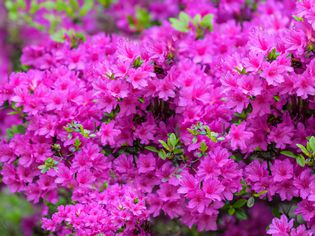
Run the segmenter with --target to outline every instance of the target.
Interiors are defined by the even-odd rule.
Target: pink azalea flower
[[[305,99],[309,96],[314,96],[315,94],[315,77],[307,75],[302,75],[304,76],[297,76],[298,79],[295,85],[296,93],[296,94],[304,99]]]
[[[282,215],[280,219],[275,218],[272,220],[272,224],[269,226],[269,230],[266,232],[270,235],[277,236],[290,236],[290,232],[293,226],[293,221],[295,220],[291,219],[289,222],[285,215]]]
[[[228,93],[227,96],[227,106],[232,109],[234,109],[235,112],[241,113],[247,106],[249,102],[247,96],[239,89],[235,90],[233,90]]]
[[[239,85],[242,90],[243,93],[247,95],[255,96],[260,95],[263,88],[262,85],[260,78],[251,76],[244,76],[239,79]]]
[[[65,186],[70,183],[71,183],[72,179],[72,175],[71,170],[64,165],[62,164],[58,164],[58,168],[56,172],[57,172],[57,178],[55,179],[55,183],[64,185]]]
[[[190,192],[193,192],[197,187],[197,181],[194,176],[191,175],[187,173],[183,173],[180,180],[180,186],[177,191],[177,192],[182,194],[186,194]]]
[[[208,179],[204,181],[202,189],[204,191],[205,195],[206,198],[212,201],[219,201],[222,199],[222,195],[221,195],[224,189],[224,188],[220,182],[218,180],[214,179]]]
[[[154,156],[150,153],[146,155],[143,155],[145,154],[140,155],[137,161],[138,172],[141,173],[147,173],[154,170],[156,167],[156,161]]]
[[[283,73],[284,71],[281,65],[279,65],[277,61],[273,61],[272,63],[265,63],[262,70],[263,70],[261,76],[266,79],[266,80],[269,86],[270,85],[276,86],[284,82],[284,78]]]
[[[277,148],[285,148],[287,144],[289,144],[291,143],[291,139],[293,136],[294,127],[292,126],[292,122],[288,116],[286,116],[283,123],[280,124],[276,127],[272,127],[271,131],[268,137],[269,143],[272,142],[274,142],[275,143]]]
[[[235,150],[238,148],[242,149],[246,149],[247,145],[246,146],[246,141],[248,141],[253,137],[253,133],[245,130],[246,125],[247,124],[243,122],[243,123],[237,126],[233,124],[231,127],[229,134],[227,138],[231,141],[231,147]]]
[[[204,211],[211,201],[206,197],[204,192],[201,190],[195,190],[197,191],[193,191],[189,193],[188,193],[187,197],[190,199],[188,204],[188,208],[195,209],[200,213],[203,213]]]
[[[198,172],[197,175],[202,179],[209,179],[218,176],[220,173],[220,169],[219,169],[217,164],[213,159],[209,157],[205,157],[201,162],[198,168]]]
[[[275,182],[281,182],[285,180],[289,180],[289,179],[293,178],[293,166],[290,160],[286,159],[282,161],[278,160],[275,160],[275,161],[271,168],[272,175]]]
[[[165,183],[164,182],[161,186],[160,184],[160,188],[157,192],[160,198],[165,202],[172,201],[180,199],[180,196],[176,194],[177,190],[177,188],[169,184]]]
[[[151,76],[151,74],[145,71],[137,70],[132,70],[134,71],[130,71],[130,76],[129,74],[128,81],[132,84],[133,88],[137,89],[141,89],[146,87],[148,86],[148,82]]]
[[[291,232],[291,236],[311,236],[313,235],[313,231],[312,233],[311,231],[306,229],[305,225],[301,225],[299,226],[295,229],[292,229]]]
[[[310,195],[310,191],[309,190],[311,187],[311,183],[315,181],[315,178],[311,173],[310,169],[305,169],[307,170],[302,171],[297,178],[294,179],[294,186],[299,190],[299,194],[301,198],[306,199]]]
[[[295,211],[296,214],[300,214],[303,218],[304,220],[309,221],[313,218],[314,218],[315,214],[315,207],[314,202],[309,201],[305,200],[299,202],[297,207]]]
[[[101,141],[102,144],[104,145],[108,145],[108,144],[112,146],[115,145],[115,141],[116,137],[122,132],[118,129],[115,129],[115,122],[111,122],[107,124],[105,123],[102,124],[99,135],[100,135]]]

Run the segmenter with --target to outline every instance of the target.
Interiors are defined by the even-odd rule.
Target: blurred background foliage
[[[28,218],[32,218],[34,213],[34,209],[31,204],[26,201],[23,197],[16,194],[11,194],[7,188],[3,188],[0,194],[0,236],[11,236],[26,235],[22,231],[22,223],[27,224]]]

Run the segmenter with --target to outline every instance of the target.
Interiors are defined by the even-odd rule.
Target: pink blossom
[[[147,173],[154,170],[156,168],[156,164],[155,157],[150,153],[146,155],[140,155],[137,161],[137,164],[139,173]]]
[[[105,145],[109,144],[110,145],[115,145],[115,138],[122,132],[118,129],[115,129],[115,123],[113,122],[111,122],[107,124],[103,123],[100,130],[100,135],[99,133],[101,140],[102,144]]]
[[[188,204],[188,208],[195,209],[200,213],[203,213],[204,211],[211,201],[206,197],[204,192],[200,190],[199,190],[192,192],[188,193],[187,197],[190,199]]]
[[[279,65],[277,61],[273,61],[275,62],[264,64],[263,69],[261,76],[267,80],[268,85],[273,85],[275,86],[284,82],[283,69],[281,65]]]
[[[293,220],[292,218],[289,222],[285,215],[281,215],[281,218],[279,219],[275,218],[272,220],[272,224],[269,226],[269,230],[266,232],[270,235],[279,236],[290,236],[290,232],[292,227],[293,227]]]
[[[274,181],[277,182],[281,182],[285,180],[291,179],[293,176],[293,166],[291,162],[287,159],[286,159],[282,161],[278,160],[275,161],[271,168],[272,173]]]
[[[235,150],[238,148],[244,149],[247,147],[246,142],[247,141],[248,141],[253,137],[253,133],[245,130],[246,124],[247,123],[243,123],[237,126],[233,124],[231,127],[228,137],[231,142],[231,147]]]
[[[205,180],[205,181],[203,184],[202,190],[204,191],[205,195],[206,198],[212,201],[219,201],[223,198],[222,197],[221,195],[224,189],[220,182],[218,180],[212,179],[207,179],[209,180]]]

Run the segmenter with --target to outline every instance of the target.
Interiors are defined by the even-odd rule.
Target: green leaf
[[[183,152],[183,150],[181,149],[174,149],[173,152],[175,154],[182,154]]]
[[[81,143],[80,139],[76,138],[74,144],[75,149],[78,150],[80,147],[82,143]]]
[[[19,113],[15,111],[14,111],[7,113],[9,115],[15,115]]]
[[[279,102],[280,101],[280,97],[277,95],[274,96],[275,101]]]
[[[293,153],[289,151],[286,150],[284,151],[279,152],[283,155],[290,157],[295,158],[298,156]]]
[[[233,205],[234,208],[240,208],[246,204],[247,200],[245,199],[238,199]]]
[[[24,10],[26,7],[26,1],[24,0],[17,0],[17,6],[22,9]]]
[[[205,130],[206,130],[206,134],[208,138],[211,138],[211,131],[209,127],[210,126],[204,126]]]
[[[162,145],[166,150],[171,151],[171,150],[166,142],[162,140],[159,140],[160,144],[162,144]]]
[[[254,197],[259,197],[267,193],[269,191],[265,190],[263,190],[257,193],[253,194]]]
[[[58,163],[58,162],[53,159],[53,158],[50,157],[46,159],[44,164],[39,166],[38,165],[38,169],[40,169],[42,174],[46,173],[46,172],[52,168],[55,168]]]
[[[7,0],[5,2],[5,7],[8,8],[6,9],[10,11],[17,8],[16,7],[16,6],[13,1]]]
[[[56,3],[56,10],[59,11],[67,11],[65,10],[69,8],[69,7],[67,3],[62,0],[57,0]]]
[[[315,138],[313,135],[309,140],[308,142],[311,150],[314,154],[315,152]]]
[[[167,154],[166,156],[166,152],[162,149],[158,152],[159,157],[163,160],[166,160]]]
[[[198,135],[198,131],[194,129],[191,129],[187,128],[187,129],[189,132],[190,133],[194,136]]]
[[[39,168],[38,169],[42,170],[43,169],[45,168],[45,165],[41,165],[37,167]]]
[[[204,141],[202,141],[200,145],[200,151],[204,154],[208,149],[208,147]]]
[[[231,207],[228,209],[228,214],[230,215],[234,215],[235,211],[235,208]]]
[[[146,28],[150,27],[151,23],[151,17],[149,13],[146,9],[138,7],[136,10],[136,18],[140,25],[141,26],[144,28]]]
[[[159,150],[152,146],[146,146],[145,149],[153,152],[158,153],[159,151]]]
[[[199,14],[195,15],[195,16],[192,21],[194,26],[197,27],[200,23],[201,19],[201,15]]]
[[[83,17],[84,16],[93,8],[94,4],[94,0],[85,0],[83,5],[80,9],[79,16]]]
[[[274,47],[270,53],[269,53],[267,57],[269,61],[273,61],[276,60],[279,55],[279,54]]]
[[[135,25],[135,21],[131,15],[128,15],[127,18],[129,26],[134,26]]]
[[[300,148],[301,150],[306,156],[311,157],[310,153],[309,152],[304,146],[300,144],[296,144],[296,146]]]
[[[248,217],[245,211],[243,210],[240,210],[236,211],[235,215],[237,219],[241,220],[245,220],[249,218]]]
[[[254,197],[250,197],[247,201],[247,205],[249,208],[253,207],[255,202],[255,198]]]
[[[302,167],[306,166],[305,165],[305,160],[304,156],[300,155],[298,156],[297,156],[296,160],[297,164],[301,166]]]
[[[191,19],[189,15],[184,12],[180,12],[179,17],[180,21],[187,24],[188,26],[188,22],[189,23]]]
[[[211,33],[213,30],[213,15],[211,14],[206,14],[208,15],[204,16],[200,24],[201,26],[207,28]]]
[[[176,146],[178,142],[178,140],[175,134],[173,133],[171,133],[169,139],[169,141],[171,145],[173,148],[173,150]]]
[[[272,208],[272,213],[275,217],[280,218],[281,214],[281,213],[278,208]]]
[[[50,11],[56,9],[56,3],[52,1],[48,1],[44,2],[40,4],[40,8],[42,8],[46,9]]]
[[[24,134],[26,130],[26,128],[22,125],[13,125],[12,127],[6,130],[7,137],[9,140],[12,139],[15,134]]]
[[[55,41],[55,42],[62,43],[65,41],[65,36],[66,30],[64,29],[60,29],[62,30],[57,31],[51,35],[51,39]]]
[[[70,0],[69,2],[72,9],[77,10],[80,8],[80,4],[79,4],[78,0]]]
[[[172,27],[178,31],[186,33],[187,31],[188,33],[188,24],[185,23],[180,21],[179,20],[174,18],[170,18],[169,20],[172,25]]]
[[[22,125],[18,125],[17,128],[17,133],[22,134],[24,134],[26,130],[26,128]]]
[[[195,137],[197,136],[193,137],[192,141],[193,143],[197,143],[197,137]]]
[[[238,73],[241,74],[246,75],[247,71],[246,73],[246,68],[242,68],[242,70],[241,70],[237,67],[235,68]]]
[[[110,6],[115,0],[98,0],[99,3],[105,8],[109,8]]]
[[[55,144],[52,145],[52,149],[58,151],[62,150],[61,149],[61,148],[60,144],[55,143]]]
[[[139,68],[143,63],[143,61],[142,61],[140,56],[138,56],[133,63],[133,67],[135,68]]]
[[[293,15],[292,17],[298,22],[302,22],[304,20],[302,19],[304,18]]]
[[[217,140],[220,141],[224,141],[226,139],[223,137],[218,137]]]
[[[30,7],[29,12],[31,15],[36,13],[40,8],[39,3],[38,5],[37,0],[32,0],[31,3]]]

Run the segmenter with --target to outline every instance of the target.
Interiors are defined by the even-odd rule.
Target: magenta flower
[[[218,180],[213,179],[209,179],[204,181],[202,189],[204,191],[205,195],[206,198],[212,201],[220,201],[222,198],[222,192],[224,191],[224,187],[222,185]]]
[[[152,75],[149,73],[145,71],[133,70],[134,71],[130,71],[130,75],[128,79],[132,85],[134,89],[140,89],[144,88],[148,86],[148,82],[150,78]]]
[[[279,160],[275,160],[275,161],[271,168],[272,175],[275,182],[280,182],[291,179],[293,176],[293,166],[289,159],[286,159],[282,161]]]
[[[180,199],[179,195],[176,194],[177,190],[177,188],[169,184],[165,183],[161,185],[160,184],[160,188],[157,192],[161,200],[163,200],[165,202],[172,201]]]
[[[298,78],[296,85],[295,83],[296,93],[296,94],[304,99],[305,99],[309,96],[314,96],[315,94],[315,78],[314,76],[310,76],[306,74],[306,75],[296,77]]]
[[[190,192],[194,192],[195,191],[197,187],[197,183],[198,183],[195,177],[187,173],[184,173],[181,177],[180,182],[180,186],[177,191],[177,192],[182,194],[186,194]]]
[[[246,123],[243,122],[243,123],[237,126],[233,124],[231,127],[228,137],[228,138],[231,142],[231,146],[233,150],[237,150],[235,149],[239,148],[243,150],[247,148],[246,142],[248,141],[253,137],[253,133],[245,130],[246,126]]]
[[[260,78],[251,76],[244,76],[239,79],[239,85],[242,90],[243,93],[247,95],[255,96],[260,95],[263,88],[262,85]]]
[[[295,211],[296,214],[300,214],[303,218],[304,220],[309,221],[314,218],[315,214],[315,207],[314,202],[309,201],[305,200],[304,200],[300,202],[299,202],[297,207]]]
[[[18,7],[18,25],[0,2],[0,21],[8,24],[0,24],[0,153],[1,179],[11,192],[16,192],[41,208],[36,215],[49,235],[150,235],[151,231],[150,222],[158,225],[162,222],[167,230],[170,221],[201,231],[224,231],[223,235],[265,235],[272,216],[270,209],[263,202],[286,213],[291,218],[302,217],[304,221],[293,222],[283,215],[280,219],[274,219],[267,232],[272,235],[311,235],[315,230],[315,187],[311,154],[303,154],[295,144],[300,143],[310,150],[313,143],[306,144],[315,131],[315,81],[314,37],[315,33],[315,0],[257,1],[233,0],[211,1],[170,0],[148,1],[142,0],[110,1],[109,7],[92,0],[92,7],[80,0],[73,13],[75,20],[50,5],[39,4],[40,9],[32,14],[31,19],[50,30],[50,20],[44,19],[48,15],[58,23],[55,32],[68,31],[59,43],[50,40],[46,30],[40,33],[23,20],[29,13],[30,6]],[[223,207],[250,196],[255,197],[255,205],[250,209],[245,205],[230,216]],[[305,156],[306,164],[286,156],[284,151]],[[295,212],[282,209],[283,204],[297,206]],[[21,58],[15,58],[15,48],[23,48]],[[105,21],[99,24],[98,14],[106,13]],[[9,32],[19,32],[20,40],[16,41]],[[183,234],[183,227],[171,227],[177,230],[174,234]],[[243,211],[248,215],[248,219],[241,220]],[[168,144],[161,147],[161,139]],[[8,74],[17,68],[21,71]]]
[[[269,226],[269,230],[266,232],[270,235],[277,236],[290,236],[290,232],[293,226],[293,220],[292,218],[289,222],[285,215],[281,215],[281,218],[279,219],[275,218],[272,220],[272,224]]]
[[[275,61],[271,63],[265,63],[263,67],[263,71],[261,75],[264,79],[265,78],[269,86],[270,85],[276,86],[284,82],[284,78],[283,73],[284,71],[281,65],[279,65],[277,61]]]
[[[104,145],[111,145],[111,146],[115,145],[115,138],[122,132],[118,129],[115,129],[115,123],[113,122],[111,122],[107,124],[103,123],[101,127],[100,132],[99,134],[101,139],[101,143]]]
[[[295,229],[292,229],[291,232],[291,236],[311,236],[313,235],[313,231],[312,233],[311,231],[306,229],[305,225],[301,225],[299,226]]]
[[[188,193],[187,197],[190,199],[188,204],[188,208],[195,209],[200,213],[203,213],[207,207],[210,203],[211,201],[210,199],[206,197],[204,192],[200,190],[199,190],[192,192]]]
[[[146,155],[140,155],[137,161],[138,172],[141,173],[147,173],[154,170],[156,167],[156,161],[154,156],[150,153]]]
[[[299,191],[300,198],[307,199],[310,194],[311,194],[309,190],[313,187],[311,186],[314,181],[315,176],[312,175],[310,169],[306,169],[299,174],[299,176],[294,179],[294,185]]]
[[[284,122],[280,124],[276,127],[272,127],[271,131],[268,137],[269,142],[273,142],[275,143],[277,148],[285,148],[287,144],[289,144],[291,143],[291,139],[293,136],[294,127],[292,126],[292,122],[287,114],[284,118]]]

